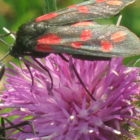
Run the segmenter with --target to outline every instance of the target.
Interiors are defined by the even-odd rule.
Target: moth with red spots
[[[108,18],[117,14],[126,6],[136,0],[91,0],[79,4],[70,6],[64,9],[48,14],[39,17],[20,26],[17,32],[16,36],[16,40],[14,44],[11,48],[9,52],[11,55],[17,58],[21,57],[25,55],[31,56],[43,69],[47,71],[49,75],[52,82],[51,90],[53,86],[53,81],[51,76],[48,70],[34,58],[44,57],[52,53],[56,53],[61,55],[63,53],[69,54],[76,58],[80,59],[89,60],[107,60],[113,57],[119,57],[123,56],[124,57],[136,55],[140,53],[140,42],[138,37],[137,37],[126,28],[124,27],[113,25],[99,25],[91,21],[95,19]],[[85,89],[91,97],[95,100],[86,88],[84,84],[73,66],[73,68],[77,77]],[[33,84],[33,77],[32,79],[32,86]]]
[[[94,57],[98,57],[100,59],[123,56],[125,57],[139,54],[140,47],[140,43],[138,38],[126,28],[124,27],[113,25],[99,25],[95,23],[90,21],[94,19],[104,18],[108,18],[115,15],[121,11],[125,6],[135,1],[133,0],[92,0],[75,5],[70,6],[64,9],[48,14],[44,15],[26,23],[21,26],[17,32],[16,36],[16,40],[14,44],[9,53],[13,56],[16,57],[27,55],[30,55],[34,57],[42,57],[46,56],[50,53],[65,53],[70,54],[75,57],[82,59],[86,59]]]

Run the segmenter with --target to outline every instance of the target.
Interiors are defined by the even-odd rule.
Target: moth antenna
[[[5,44],[9,47],[11,47],[11,45],[10,45],[6,42],[0,38],[0,41]],[[0,36],[1,36],[1,35],[0,34]]]
[[[0,61],[1,61],[7,57],[10,53],[10,51],[8,52],[4,55],[2,59],[0,59]]]
[[[0,41],[5,44],[10,48],[12,46],[10,45],[6,42],[0,38]],[[4,57],[0,59],[0,61],[1,61],[10,54],[10,51],[9,51],[3,56]]]
[[[9,33],[6,35],[10,35],[14,40],[16,40],[16,36],[15,38],[16,33],[14,32],[9,31],[7,28],[3,27],[3,30],[7,33]]]
[[[121,21],[122,19],[122,15],[120,15],[117,21],[116,26],[120,26]]]

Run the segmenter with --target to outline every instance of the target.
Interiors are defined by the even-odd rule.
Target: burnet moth
[[[77,58],[87,60],[104,60],[109,59],[112,57],[126,57],[140,54],[140,42],[138,37],[137,37],[125,27],[113,25],[100,25],[90,21],[95,19],[108,18],[117,14],[126,6],[135,1],[136,0],[91,0],[75,5],[73,5],[55,12],[41,16],[20,26],[16,34],[16,40],[10,49],[9,54],[17,58],[27,55],[27,56],[31,56],[35,59],[36,58],[41,58],[46,56],[52,53],[62,54],[63,53],[69,54]]]
[[[15,132],[17,130],[22,132],[25,133],[33,133],[33,134],[35,137],[35,133],[33,124],[29,121],[25,121],[17,124],[13,124],[11,121],[4,117],[1,117],[1,121],[0,132],[0,140],[13,140],[11,139],[7,139],[6,136],[5,130],[15,129]],[[28,131],[28,132],[21,129],[22,126],[26,126],[24,125],[29,125],[31,129],[31,132]],[[9,125],[7,128],[5,125],[5,120]]]
[[[139,54],[138,50],[140,50],[139,43],[140,45],[139,39],[125,27],[113,25],[102,25],[96,24],[88,21],[99,18],[107,18],[115,15],[121,11],[125,6],[135,1],[133,0],[92,0],[90,1],[84,2],[80,4],[70,6],[64,9],[48,14],[44,15],[26,23],[20,26],[16,34],[16,40],[8,53],[17,58],[20,56],[29,55],[36,57],[43,57],[51,53],[65,53],[73,55],[85,55],[90,56],[109,57],[130,56]]]

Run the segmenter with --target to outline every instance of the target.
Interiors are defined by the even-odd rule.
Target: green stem
[[[44,12],[46,13],[50,13],[57,10],[56,4],[56,0],[43,0]]]

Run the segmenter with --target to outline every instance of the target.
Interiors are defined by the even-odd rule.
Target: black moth
[[[126,6],[135,0],[121,0],[117,1],[111,0],[93,0],[70,6],[64,9],[48,14],[44,15],[26,23],[20,26],[16,34],[16,38],[15,42],[10,49],[8,53],[17,58],[25,56],[30,56],[45,70],[49,73],[51,81],[51,90],[53,86],[53,81],[51,76],[48,70],[40,63],[35,58],[41,58],[46,56],[52,53],[56,53],[60,55],[64,60],[68,61],[63,57],[62,53],[69,54],[76,58],[86,60],[108,60],[112,57],[126,57],[140,54],[140,42],[138,37],[137,37],[125,27],[113,25],[100,25],[91,21],[95,19],[104,18],[108,18],[117,14]],[[73,65],[73,68],[77,77],[80,81],[90,96],[92,97],[84,85],[81,79],[76,71]],[[32,80],[33,83],[33,77]]]

